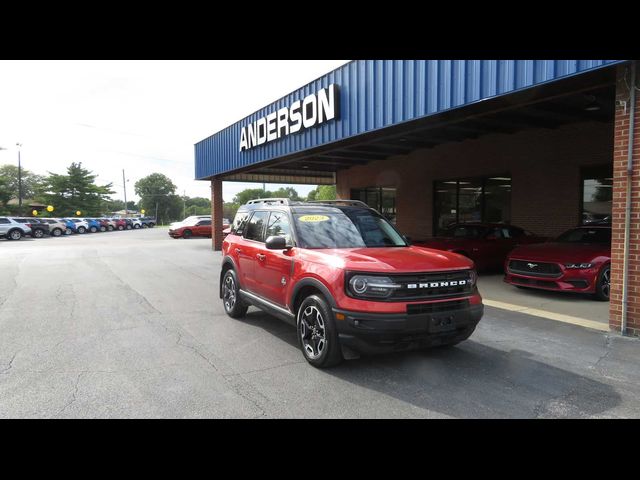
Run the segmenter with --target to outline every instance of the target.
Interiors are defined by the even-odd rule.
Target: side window
[[[202,220],[197,223],[197,226],[204,226],[211,225],[211,220]]]
[[[291,232],[290,227],[289,220],[286,213],[282,212],[274,211],[270,215],[265,236],[265,240],[271,236],[280,236],[284,237],[288,245],[292,244],[291,239]]]
[[[251,218],[248,223],[244,232],[244,238],[261,242],[264,242],[264,228],[268,217],[270,212],[260,211],[256,211]]]
[[[245,211],[237,212],[234,218],[233,225],[232,223],[231,230],[232,232],[238,235],[242,235],[247,221],[249,217],[249,213]]]
[[[0,224],[7,224],[12,223],[7,219],[9,218],[0,218]]]

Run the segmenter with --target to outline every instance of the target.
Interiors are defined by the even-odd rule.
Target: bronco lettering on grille
[[[458,286],[463,286],[467,284],[467,280],[459,280],[455,281],[441,281],[424,283],[414,284],[407,284],[407,289],[426,288],[436,288]]]

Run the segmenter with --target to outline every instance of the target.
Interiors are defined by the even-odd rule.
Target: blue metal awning
[[[476,103],[625,62],[625,60],[357,60],[349,63],[325,75],[232,125],[195,144],[195,179],[202,179],[227,175],[267,161],[291,155],[335,142]],[[330,116],[330,106],[338,109],[335,119]],[[262,144],[256,140],[256,136],[261,137]],[[308,124],[308,128],[303,128],[303,122]]]

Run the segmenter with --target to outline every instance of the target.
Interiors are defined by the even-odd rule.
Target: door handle
[[[242,251],[241,249],[237,248],[235,248],[235,252],[236,254],[240,254]]]
[[[263,261],[265,260],[266,256],[267,255],[261,254],[257,254],[256,257],[258,260]]]

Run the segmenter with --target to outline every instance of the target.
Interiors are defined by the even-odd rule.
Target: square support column
[[[631,107],[630,103],[631,65],[626,65],[618,68],[616,90],[616,102],[614,136],[613,167],[612,237],[611,295],[609,324],[612,330],[621,331],[623,320],[623,284],[625,257],[627,257],[627,272],[626,335],[640,336],[640,92],[636,90],[634,138],[632,152],[632,168],[630,176],[628,170],[628,150],[630,135],[630,117]],[[625,221],[627,217],[627,191],[628,181],[631,187],[629,202],[631,208],[628,250],[625,255]],[[636,85],[640,81],[636,72]]]
[[[223,212],[222,180],[218,178],[213,178],[211,181],[211,209],[212,223],[212,249],[215,251],[221,251],[223,238],[222,239],[223,222],[222,224]]]

